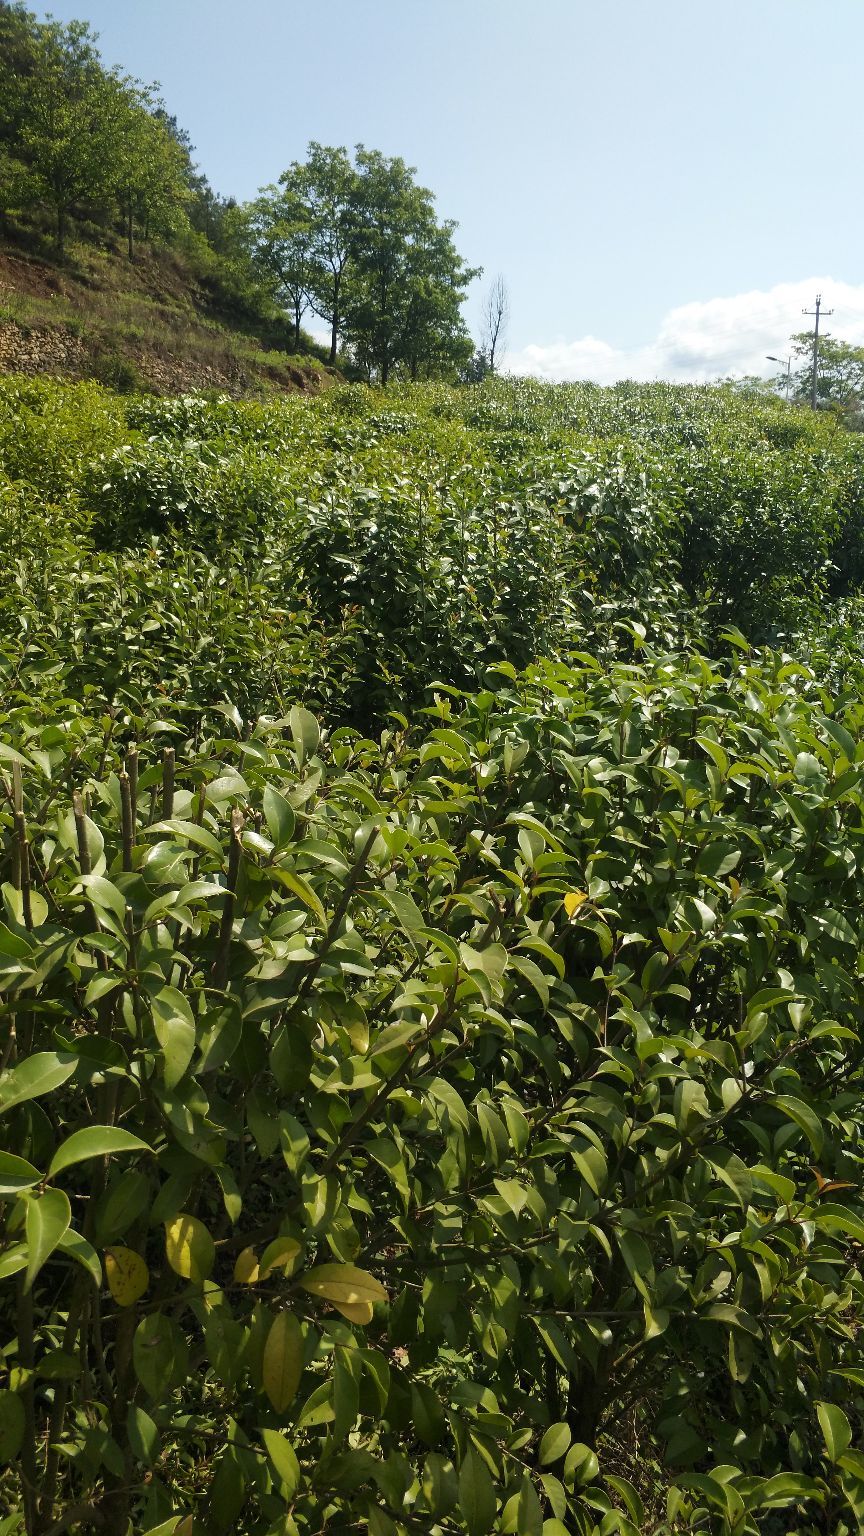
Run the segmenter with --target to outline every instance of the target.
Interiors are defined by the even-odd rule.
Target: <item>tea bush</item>
[[[0,1339],[0,1536],[86,1530],[137,1536],[487,1536],[849,1535],[864,1524],[862,948],[864,693],[857,580],[859,452],[821,420],[718,390],[493,383],[480,389],[354,390],[281,403],[116,398],[97,388],[8,383],[0,394]],[[760,641],[795,623],[784,649]]]
[[[766,1509],[798,1510],[797,1520],[862,1509],[864,1460],[850,1445],[860,1430],[861,1195],[860,974],[861,705],[831,699],[804,670],[774,657],[720,669],[694,654],[605,670],[545,665],[470,700],[439,700],[426,738],[386,732],[380,746],[341,730],[326,742],[307,710],[175,754],[100,746],[94,721],[19,722],[9,773],[0,983],[9,1033],[3,1083],[6,1313],[9,1383],[0,1405],[5,1445],[19,1456],[32,1529],[48,1529],[59,1505],[120,1532],[193,1512],[206,1531],[371,1527],[377,1529],[640,1531],[647,1492],[603,1452],[635,1406],[648,1401],[671,1468],[664,1529],[761,1530]]]

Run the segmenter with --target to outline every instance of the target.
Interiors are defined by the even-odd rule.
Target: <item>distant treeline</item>
[[[50,218],[58,255],[65,256],[71,229],[122,233],[128,259],[134,260],[138,242],[156,239],[194,249],[218,266],[220,281],[246,306],[275,306],[290,317],[295,349],[302,345],[301,322],[310,311],[326,323],[330,337],[329,357],[382,384],[399,374],[416,378],[452,373],[467,362],[473,348],[460,311],[466,288],[478,271],[467,266],[454,245],[455,223],[438,219],[432,193],[418,184],[411,166],[358,145],[352,158],[345,148],[310,144],[305,162],[293,162],[280,179],[246,206],[217,195],[193,160],[193,145],[153,87],[102,63],[95,36],[85,22],[40,21],[21,4],[0,0],[0,217],[6,227]]]

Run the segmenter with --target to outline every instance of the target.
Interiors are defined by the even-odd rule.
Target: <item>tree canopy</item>
[[[455,245],[456,224],[438,216],[433,195],[404,160],[358,144],[353,155],[344,147],[309,142],[305,159],[292,161],[274,186],[266,186],[245,207],[218,196],[194,162],[190,138],[161,100],[157,88],[102,64],[95,35],[85,22],[41,21],[21,4],[0,0],[0,212],[5,218],[51,216],[58,255],[64,256],[70,219],[120,224],[130,261],[141,238],[197,233],[239,291],[289,316],[295,350],[301,350],[303,318],[311,312],[328,326],[330,365],[340,354],[361,376],[385,385],[394,374],[415,378],[460,372],[473,351],[461,312],[466,289],[479,270],[466,264]]]
[[[395,372],[417,378],[425,374],[458,369],[471,355],[471,342],[460,311],[466,288],[480,270],[468,267],[454,245],[455,222],[438,218],[432,193],[417,183],[415,170],[400,159],[357,145],[353,163],[345,148],[311,142],[305,162],[294,162],[281,176],[278,187],[266,187],[248,208],[251,258],[255,266],[288,301],[298,330],[305,309],[311,309],[330,325],[330,360],[335,363],[340,339],[364,376],[385,385]]]
[[[63,253],[68,217],[76,207],[95,215],[112,206],[121,213],[131,258],[135,220],[147,225],[160,219],[166,227],[180,215],[187,192],[184,158],[153,88],[102,64],[91,29],[83,22],[39,21],[21,6],[4,4],[0,9],[0,142],[3,153],[3,204],[6,212],[41,201],[54,215],[58,250]]]
[[[842,413],[860,414],[864,400],[864,348],[830,336],[822,336],[819,340],[819,362],[817,382],[817,401],[825,407],[837,409]],[[790,396],[797,401],[808,402],[811,396],[813,339],[811,331],[795,334],[791,339],[792,357],[798,360],[798,367],[792,370],[790,376]],[[787,376],[783,374],[782,383],[785,389]]]

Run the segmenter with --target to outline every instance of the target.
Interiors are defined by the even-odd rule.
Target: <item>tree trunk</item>
[[[294,326],[294,347],[295,353],[299,354],[301,347],[301,312],[299,306],[295,305]]]
[[[332,368],[335,364],[338,347],[340,297],[341,279],[341,274],[336,274],[334,278],[333,294],[331,340],[329,359],[329,364]]]
[[[127,240],[128,258],[130,262],[134,260],[133,212],[131,200],[128,206],[127,229]]]
[[[58,254],[62,260],[65,253],[66,211],[63,205],[57,204],[57,230],[56,228]]]

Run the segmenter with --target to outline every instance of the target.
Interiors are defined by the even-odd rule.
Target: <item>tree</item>
[[[859,414],[864,400],[864,348],[828,336],[819,338],[819,371],[817,381],[817,400],[824,407],[832,407],[843,413]],[[801,366],[791,374],[791,397],[796,401],[809,402],[812,388],[812,360],[813,338],[809,331],[794,335],[791,339],[793,356],[801,360]],[[784,374],[781,381],[784,388],[786,380]]]
[[[484,350],[478,348],[470,356],[460,374],[460,381],[465,384],[473,384],[480,383],[489,376],[490,371],[488,357]]]
[[[505,349],[510,316],[509,296],[503,276],[499,273],[491,284],[484,301],[481,320],[481,333],[480,352],[484,354],[488,361],[488,372],[495,374],[496,364]]]
[[[0,0],[0,144],[4,145],[9,155],[16,159],[20,151],[20,136],[25,107],[26,88],[34,67],[34,40],[38,29],[35,16],[19,5]]]
[[[102,199],[110,187],[111,147],[107,130],[111,120],[110,108],[117,82],[103,70],[95,46],[95,38],[86,23],[74,22],[65,25],[52,21],[36,27],[31,40],[32,70],[21,88],[20,144],[22,157],[31,169],[37,191],[49,203],[55,215],[58,252],[63,255],[67,217],[74,203]]]
[[[355,154],[359,177],[353,277],[344,328],[362,368],[385,387],[395,367],[404,363],[414,377],[420,368],[467,358],[471,347],[460,311],[465,288],[478,273],[464,264],[453,243],[454,223],[437,223],[431,191],[416,184],[413,170],[400,157],[390,158],[359,145]]]
[[[275,296],[288,308],[293,320],[295,351],[301,347],[301,320],[310,306],[314,267],[314,236],[308,210],[293,188],[271,186],[263,189],[259,197],[244,210],[249,250],[253,269],[266,283]]]
[[[460,310],[464,289],[477,273],[465,267],[455,248],[453,237],[456,226],[451,220],[419,232],[409,247],[407,266],[407,297],[401,361],[414,381],[422,372],[436,374],[464,368],[470,358],[472,347]]]
[[[315,313],[329,324],[331,333],[329,361],[332,367],[336,359],[343,316],[343,295],[356,238],[358,195],[358,178],[345,148],[326,147],[314,141],[309,146],[305,163],[295,162],[280,178],[279,184],[296,207],[302,207],[310,238],[309,302]]]
[[[164,112],[157,109],[150,89],[130,80],[109,75],[106,93],[111,95],[112,180],[123,218],[129,259],[134,259],[134,228],[136,218],[143,224],[146,236],[156,220],[171,226],[188,195],[183,149],[167,126]]]
[[[330,363],[335,362],[341,337],[347,342],[360,369],[384,385],[396,368],[412,376],[460,368],[470,355],[470,341],[460,312],[466,286],[478,273],[465,265],[454,244],[455,223],[436,219],[432,193],[416,184],[412,167],[358,145],[353,165],[346,150],[311,142],[306,162],[294,162],[283,174],[278,187],[265,188],[246,211],[250,259],[276,299],[291,308],[299,347],[301,318],[309,307],[330,325]]]

